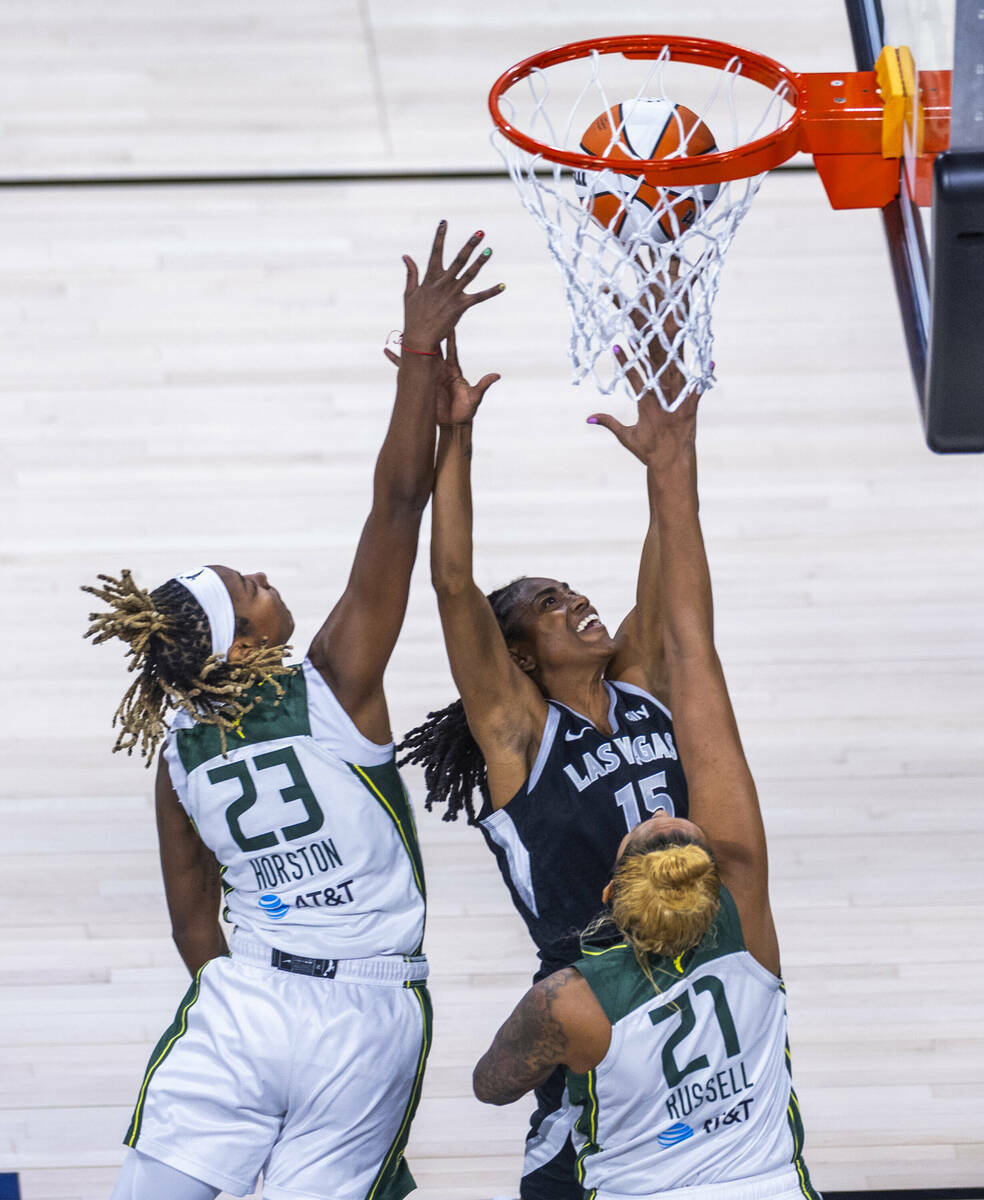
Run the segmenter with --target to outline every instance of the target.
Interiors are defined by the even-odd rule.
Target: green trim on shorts
[[[790,1079],[790,1097],[786,1117],[793,1143],[793,1153],[792,1162],[797,1172],[800,1191],[806,1200],[822,1200],[812,1185],[809,1173],[802,1155],[804,1140],[804,1129],[798,1101],[792,1082],[791,1055],[787,1036],[785,1044],[785,1063]],[[781,981],[780,988],[785,993],[785,985]]]
[[[568,1093],[572,1104],[578,1105],[583,1109],[575,1123],[575,1128],[586,1138],[585,1142],[577,1156],[576,1165],[576,1173],[578,1181],[583,1187],[585,1178],[585,1159],[601,1149],[598,1140],[598,1113],[599,1109],[597,1093],[596,1073],[593,1069],[581,1075],[568,1071],[567,1076]]]
[[[179,1006],[173,1022],[164,1032],[151,1054],[131,1121],[124,1139],[124,1144],[130,1147],[134,1147],[139,1136],[148,1086],[157,1069],[167,1056],[178,1039],[186,1032],[188,1013],[199,997],[201,976],[207,962],[200,967]]]
[[[423,1023],[421,1045],[414,1079],[404,1116],[397,1133],[364,1200],[401,1200],[417,1187],[403,1154],[409,1137],[410,1126],[420,1100],[425,1066],[432,1039],[433,1015],[429,993],[423,980],[407,985],[420,1005]]]

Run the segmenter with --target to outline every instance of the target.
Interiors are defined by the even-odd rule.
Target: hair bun
[[[699,942],[710,927],[719,909],[720,880],[716,864],[706,849],[697,843],[669,844],[663,843],[648,850],[644,847],[624,855],[617,865],[613,879],[612,908],[615,922],[637,952],[674,958]]]
[[[670,846],[663,850],[648,853],[642,859],[655,886],[680,887],[697,881],[713,868],[712,859],[702,846],[692,843],[680,846]]]

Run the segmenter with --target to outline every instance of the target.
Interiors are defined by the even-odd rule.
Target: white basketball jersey
[[[730,895],[722,888],[720,913],[704,940],[677,960],[654,959],[657,995],[625,943],[591,954],[576,963],[613,1024],[610,1048],[597,1068],[586,1075],[567,1074],[570,1101],[582,1109],[574,1128],[580,1176],[587,1197],[652,1197],[661,1192],[745,1180],[795,1167],[804,1197],[815,1197],[802,1156],[802,1125],[790,1075],[786,1029],[785,993],[781,982],[745,951],[737,910]]]
[[[201,837],[221,864],[227,919],[272,946],[304,956],[341,959],[421,952],[425,902],[424,879],[412,810],[395,765],[393,744],[377,745],[361,735],[315,667],[307,659],[296,673],[284,680],[285,694],[279,704],[260,703],[228,737],[224,756],[217,728],[178,714],[163,750],[175,791]]]

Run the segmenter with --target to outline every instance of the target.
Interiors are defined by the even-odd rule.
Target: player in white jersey
[[[500,292],[502,286],[466,293],[491,251],[473,257],[483,233],[471,237],[447,269],[442,263],[446,222],[440,222],[424,277],[407,257],[403,346],[392,418],[376,463],[372,503],[346,589],[311,644],[303,664],[284,665],[294,619],[264,574],[245,575],[224,566],[199,568],[146,593],[128,574],[88,589],[110,607],[92,616],[91,637],[126,640],[136,677],[116,714],[122,729],[115,749],[138,750],[150,760],[162,739],[155,798],[165,889],[176,944],[194,980],[151,1056],[125,1140],[129,1148],[112,1200],[210,1200],[222,1190],[244,1196],[263,1172],[265,1200],[398,1200],[415,1186],[403,1156],[431,1038],[423,944],[425,889],[412,812],[396,768],[382,677],[403,621],[421,517],[432,487],[437,403],[451,381],[441,347],[466,309]],[[218,918],[223,890],[227,917],[235,925],[228,947]]]
[[[815,1197],[802,1156],[802,1124],[791,1083],[778,945],[768,894],[766,842],[754,784],[746,762],[713,638],[711,587],[698,516],[695,440],[696,397],[690,396],[675,414],[666,414],[654,396],[640,395],[638,423],[627,428],[605,413],[596,418],[647,465],[664,559],[662,579],[669,684],[678,746],[687,771],[691,821],[659,813],[624,836],[612,880],[602,894],[611,911],[596,927],[603,934],[609,925],[621,939],[603,949],[586,944],[582,960],[533,986],[507,1020],[474,1072],[476,1096],[500,1105],[516,1100],[564,1064],[571,1101],[581,1110],[576,1125],[579,1176],[589,1200],[789,1200]]]

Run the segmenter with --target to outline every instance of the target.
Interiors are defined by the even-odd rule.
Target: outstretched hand
[[[458,425],[471,423],[489,387],[502,377],[497,373],[486,374],[475,384],[469,384],[463,375],[458,361],[455,334],[453,329],[447,336],[445,353],[438,352],[440,367],[437,383],[436,414],[438,425]],[[401,360],[392,350],[385,348],[384,353],[391,362],[398,366]]]
[[[637,422],[631,425],[623,424],[610,414],[597,413],[587,418],[588,423],[600,425],[610,430],[622,445],[643,463],[659,471],[684,454],[692,452],[695,444],[698,395],[693,391],[673,413],[667,413],[653,392],[645,392],[639,397]]]
[[[645,463],[655,465],[669,461],[681,451],[694,446],[698,394],[694,391],[671,413],[666,412],[656,392],[646,386],[645,378],[638,369],[628,366],[629,357],[621,347],[615,346],[614,354],[638,400],[638,419],[634,425],[624,425],[609,413],[596,413],[587,418],[588,423],[602,425],[613,433],[623,446]],[[686,382],[683,372],[664,346],[652,326],[653,311],[636,306],[629,315],[637,331],[648,338],[646,349],[653,375],[659,375],[661,392],[675,399],[685,390]],[[671,346],[679,331],[683,316],[672,308],[661,320],[662,333]],[[674,258],[669,263],[670,287],[676,284],[680,262]],[[664,293],[656,282],[652,288],[657,306]]]
[[[404,299],[404,319],[403,340],[408,349],[426,354],[433,353],[452,331],[460,318],[467,309],[500,293],[506,286],[501,283],[476,293],[465,292],[492,254],[488,247],[468,265],[469,260],[484,236],[481,230],[471,236],[446,269],[443,265],[447,221],[441,221],[436,232],[425,273],[421,280],[416,262],[407,254],[403,258],[407,271]]]

